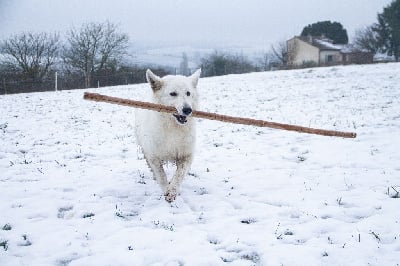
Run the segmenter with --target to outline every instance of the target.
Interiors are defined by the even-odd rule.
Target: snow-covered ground
[[[25,94],[0,96],[0,265],[222,265],[226,263],[233,265],[400,265],[400,198],[396,191],[400,191],[400,64],[394,64],[336,67],[235,75],[201,79],[199,85],[203,110],[321,128],[358,132],[357,139],[333,138],[203,120],[198,121],[197,152],[190,173],[183,182],[181,194],[172,205],[166,202],[146,165],[133,134],[134,109],[126,107],[82,100],[84,90]],[[141,99],[151,91],[146,84],[88,90],[119,97]],[[173,166],[166,170],[172,175]]]

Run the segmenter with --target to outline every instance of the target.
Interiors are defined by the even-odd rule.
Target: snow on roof
[[[300,36],[299,39],[308,43],[313,46],[317,47],[321,50],[334,50],[339,51],[342,53],[346,53],[365,52],[369,52],[368,50],[356,48],[354,45],[350,44],[334,44],[332,40],[328,38],[324,37],[306,36]]]
[[[325,39],[320,39],[314,38],[313,43],[315,45],[321,49],[322,50],[340,50],[342,49],[344,45],[334,44],[333,44],[331,40],[324,38]]]
[[[318,48],[321,50],[341,50],[343,45],[333,44],[333,42],[332,40],[325,37],[305,36],[300,36],[296,38],[308,43],[310,43],[309,44]]]
[[[382,61],[395,62],[395,58],[392,54],[392,56],[382,53],[376,53],[374,56],[374,61],[378,62]]]

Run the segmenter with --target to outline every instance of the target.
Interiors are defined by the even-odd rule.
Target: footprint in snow
[[[73,214],[72,209],[73,211],[73,206],[64,206],[66,207],[61,207],[58,209],[57,218],[63,219],[67,219],[72,218]]]

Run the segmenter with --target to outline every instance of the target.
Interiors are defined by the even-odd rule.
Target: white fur
[[[142,149],[146,160],[153,173],[155,179],[160,185],[168,202],[172,202],[176,197],[183,179],[190,167],[192,162],[195,143],[195,121],[190,115],[186,116],[187,123],[179,122],[173,114],[162,113],[139,109],[136,112],[136,120],[135,131],[137,140]],[[175,107],[177,111],[176,115],[184,115],[185,108],[195,110],[197,109],[198,100],[197,85],[200,74],[200,68],[191,77],[177,76],[166,76],[162,78],[158,77],[149,70],[146,73],[146,78],[152,89],[153,102]],[[162,165],[169,162],[176,164],[177,170],[169,183]],[[176,93],[178,96],[171,96],[171,93]],[[189,91],[190,96],[186,95]]]

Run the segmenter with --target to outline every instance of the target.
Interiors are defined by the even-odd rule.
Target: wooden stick
[[[318,129],[300,126],[279,123],[260,120],[247,118],[229,116],[225,115],[194,110],[192,114],[193,117],[202,118],[206,119],[245,125],[251,125],[261,127],[266,127],[304,133],[347,138],[355,138],[357,133],[350,132],[346,132]],[[84,99],[100,102],[104,102],[151,110],[159,112],[176,113],[175,107],[158,104],[120,98],[103,95],[96,93],[84,92]]]

